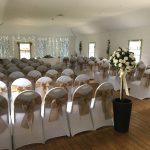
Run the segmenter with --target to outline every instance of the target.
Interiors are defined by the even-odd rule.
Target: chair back
[[[9,115],[8,100],[6,98],[0,95],[0,134],[2,134],[8,127],[9,121],[10,123],[9,119]],[[6,123],[6,119],[5,121],[2,116],[4,115],[7,115],[7,119],[8,119]]]
[[[50,89],[46,95],[45,98],[45,108],[50,108],[49,122],[50,121],[54,121],[58,119],[61,114],[62,116],[62,109],[63,105],[66,105],[68,97],[68,94],[66,89],[62,87],[56,87],[51,89]]]
[[[13,106],[14,110],[12,110],[14,115],[12,116],[13,118],[13,123],[15,123],[15,117],[16,113],[24,113],[24,115],[21,122],[21,127],[27,129],[32,129],[32,126],[34,122],[34,111],[38,110],[40,109],[41,111],[41,96],[37,93],[35,91],[29,90],[27,91],[25,91],[19,94],[13,102]]]
[[[76,89],[73,94],[72,97],[73,103],[77,103],[79,107],[79,113],[81,116],[84,115],[88,114],[90,110],[89,103],[91,101],[93,94],[93,89],[90,85],[86,84],[84,84],[82,85],[77,88]]]
[[[21,78],[17,79],[14,81],[13,82],[11,85],[11,99],[14,101],[18,95],[22,92],[26,90],[32,90],[32,85],[31,81],[27,80],[29,79],[24,78]]]
[[[102,104],[102,108],[105,115],[105,119],[109,119],[112,118],[112,106],[113,94],[114,88],[112,84],[107,82],[105,82],[103,83],[97,87],[96,92],[95,90],[94,96],[91,102],[91,108],[93,108],[95,103],[95,100],[100,100]]]

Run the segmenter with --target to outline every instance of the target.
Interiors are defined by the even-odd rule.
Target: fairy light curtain
[[[7,36],[0,36],[0,58],[8,58],[10,54],[9,51],[9,37]]]
[[[58,56],[62,57],[69,56],[69,37],[37,37],[33,35],[17,35],[9,36],[5,35],[0,35],[0,57],[3,58],[11,58],[16,57],[16,58],[20,57],[17,55],[19,54],[18,51],[17,42],[31,42],[32,44],[32,48],[31,54],[32,52],[32,57],[42,57],[46,55],[50,55],[54,57],[58,57]]]
[[[37,37],[37,56],[38,54],[41,58],[42,57],[46,55],[50,55],[54,57],[62,56],[61,57],[69,56],[69,38],[67,37],[45,37],[47,38],[43,37],[39,37],[38,39]]]

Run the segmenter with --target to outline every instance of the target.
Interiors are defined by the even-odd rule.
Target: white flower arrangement
[[[110,64],[114,66],[118,69],[121,70],[119,69],[123,69],[125,71],[129,72],[134,69],[136,65],[135,60],[134,53],[128,51],[127,49],[123,49],[119,47],[118,50],[114,51],[114,52],[110,57]]]
[[[123,98],[123,88],[125,89],[126,95],[129,95],[128,87],[127,85],[126,78],[126,74],[135,68],[136,65],[135,60],[134,53],[130,52],[126,49],[123,49],[119,47],[118,50],[114,51],[112,55],[111,54],[109,61],[110,59],[110,64],[113,66],[117,68],[120,75],[120,100],[124,99]]]

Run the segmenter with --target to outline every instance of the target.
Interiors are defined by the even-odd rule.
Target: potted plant
[[[132,101],[129,99],[123,97],[123,90],[125,90],[126,95],[129,95],[128,87],[127,85],[126,78],[126,74],[135,68],[136,65],[135,60],[134,53],[130,52],[126,49],[123,49],[119,47],[118,50],[114,51],[112,55],[110,57],[110,64],[115,67],[116,67],[120,76],[120,98],[117,98],[113,100],[113,104],[114,120],[114,129],[119,132],[127,132],[129,128],[130,119],[132,106]]]

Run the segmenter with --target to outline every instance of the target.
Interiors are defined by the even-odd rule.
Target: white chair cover
[[[15,66],[11,66],[13,67],[8,68],[8,73],[10,74],[16,71],[20,71],[21,70],[17,67]]]
[[[43,74],[44,75],[45,74],[47,70],[47,66],[43,65],[39,65],[41,66],[38,66],[36,70],[37,70]]]
[[[109,76],[107,80],[104,81],[108,81],[106,82],[111,83],[113,86],[115,91],[118,91],[120,88],[120,78],[117,74],[116,76]]]
[[[0,67],[0,72],[5,74],[6,76],[8,73],[8,71],[2,67]]]
[[[58,76],[58,71],[57,71],[53,69],[50,69],[52,70],[48,70],[46,73],[46,76],[51,77],[49,78],[56,79]]]
[[[91,60],[91,61],[88,62],[89,68],[89,72],[88,73],[90,77],[90,79],[94,79],[95,67],[95,62]]]
[[[79,83],[80,86],[82,83],[88,83],[88,82],[90,79],[89,75],[85,74],[82,74],[78,75],[75,79],[75,83]]]
[[[68,93],[68,100],[70,101],[73,90],[73,79],[69,76],[68,76],[62,75],[64,76],[60,76],[56,81],[56,85],[59,87],[63,87],[67,89]]]
[[[141,80],[139,81],[135,81],[131,82],[129,86],[130,86],[130,95],[134,97],[142,100],[142,99],[146,98],[150,98],[150,69],[149,69],[145,71],[143,76]]]
[[[52,84],[52,79],[48,77],[44,76],[46,77],[42,77],[37,80],[35,84],[35,91],[41,95],[42,101],[43,101],[46,94],[49,90],[50,89],[54,86],[50,84]]]
[[[113,95],[113,91],[114,89],[112,84],[110,83],[105,82],[98,86],[98,87],[95,92],[93,99],[92,97],[91,106],[91,113],[94,126],[94,129],[97,129],[104,126],[111,126],[113,125],[112,112],[112,105]]]
[[[56,80],[56,83],[59,83],[57,82],[62,83],[66,83],[67,85],[68,82],[72,82],[72,78],[68,76],[65,75],[61,76]]]
[[[39,94],[33,91],[29,90],[30,91],[25,91],[19,94],[13,102],[13,104],[12,110],[14,113],[13,131],[14,143],[14,149],[16,149],[25,145],[37,143],[44,143],[43,130],[42,126],[41,109],[41,98]]]
[[[27,74],[31,71],[34,70],[34,67],[30,66],[25,66],[22,71],[26,74]]]
[[[22,63],[22,62],[18,64],[18,67],[21,69],[29,65],[26,63]]]
[[[92,97],[93,91],[93,90],[91,86],[87,84],[84,84],[80,86],[74,91],[72,98],[72,109],[70,109],[70,112],[72,113],[68,113],[69,118],[70,130],[72,136],[73,136],[78,133],[85,131],[93,130],[93,126],[91,118],[89,104],[89,100],[90,102]]]
[[[35,62],[33,62],[30,64],[33,68],[34,67],[35,70],[39,65],[40,67],[40,64]]]
[[[0,96],[0,149],[2,150],[7,149],[11,150],[12,148],[12,143],[11,132],[10,123],[9,106],[8,99],[7,99],[1,95]]]
[[[5,97],[6,100],[8,100],[8,92],[7,85],[2,81],[0,81],[0,95],[4,97]]]
[[[18,95],[22,92],[26,90],[32,90],[32,85],[31,81],[27,80],[29,79],[23,78],[18,78],[20,79],[16,79],[16,80],[12,82],[11,87],[11,100],[14,101]]]
[[[38,79],[42,76],[41,72],[40,72],[36,70],[34,70],[30,71],[27,75],[27,77],[31,80],[33,87],[34,91],[35,89],[35,83],[37,80]]]
[[[138,63],[135,74],[135,79],[137,80],[141,80],[142,77],[146,67],[144,63],[141,62],[139,65]]]
[[[7,83],[7,76],[5,74],[0,72],[0,80],[6,83]]]
[[[46,96],[45,97],[45,114],[43,120],[43,124],[45,140],[47,140],[55,137],[66,136],[70,136],[69,128],[68,125],[66,109],[67,97],[67,92],[64,88],[60,87],[56,87],[51,89],[50,89]]]
[[[9,77],[9,81],[13,81],[19,78],[23,78],[25,76],[22,72],[18,71],[14,71],[16,72],[12,72],[9,76],[8,79]]]
[[[65,68],[62,72],[62,75],[64,75],[68,76],[73,77],[74,73],[72,69],[68,68],[66,70]]]
[[[6,67],[7,69],[13,67],[17,67],[15,64],[11,63],[7,64]]]

